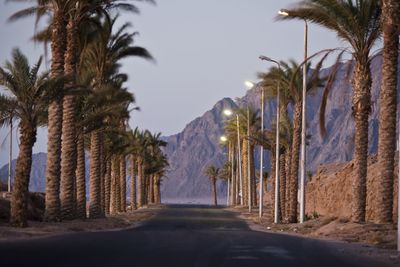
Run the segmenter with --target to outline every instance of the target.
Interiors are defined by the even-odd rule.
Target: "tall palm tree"
[[[135,130],[130,130],[127,135],[129,146],[128,150],[128,154],[130,154],[130,164],[131,186],[131,194],[130,198],[131,202],[131,210],[136,210],[137,208],[137,171],[138,173],[137,164],[137,160],[140,132],[138,128],[133,129]]]
[[[205,169],[204,174],[208,177],[209,177],[211,184],[213,199],[214,205],[217,206],[217,195],[216,182],[220,174],[220,169],[212,165],[210,165]]]
[[[6,88],[11,94],[0,94],[0,126],[9,122],[8,115],[11,106],[15,111],[15,117],[19,120],[20,140],[19,154],[17,160],[16,169],[15,182],[11,205],[11,216],[10,221],[12,225],[19,227],[23,227],[27,226],[27,210],[28,190],[32,159],[32,149],[36,139],[37,127],[46,123],[47,107],[54,97],[58,96],[55,90],[61,85],[49,80],[47,73],[38,75],[42,60],[41,59],[31,68],[27,59],[18,49],[14,49],[12,55],[12,62],[7,61],[4,69],[0,67],[0,85]]]
[[[136,149],[137,171],[138,173],[137,178],[138,200],[138,207],[143,207],[145,204],[145,159],[148,153],[148,136],[144,132],[140,132],[137,137],[138,139],[138,146],[137,144]]]
[[[305,19],[324,27],[336,33],[338,37],[349,44],[352,49],[351,54],[355,61],[352,80],[353,88],[353,113],[356,126],[354,159],[355,163],[355,174],[353,186],[352,220],[356,222],[365,222],[366,194],[367,159],[368,151],[368,118],[371,111],[371,84],[372,84],[370,67],[371,59],[371,51],[374,45],[381,35],[380,25],[381,13],[380,1],[375,0],[353,1],[345,1],[333,0],[329,1],[321,0],[305,0],[299,2],[297,6],[289,9],[288,12],[289,16],[282,17],[282,19]],[[324,95],[327,96],[327,90]]]
[[[87,22],[96,23],[97,21],[92,19],[95,12],[99,15],[106,14],[113,9],[121,9],[138,12],[137,7],[129,3],[124,3],[120,1],[97,0],[83,1],[76,0],[70,2],[67,13],[68,17],[67,32],[67,47],[65,55],[65,73],[75,78],[77,67],[79,54],[81,53],[83,46],[79,42],[78,36],[87,34],[87,32],[80,33],[80,31],[84,31],[87,29],[81,25]],[[73,193],[74,173],[76,166],[76,145],[75,140],[76,134],[75,119],[76,121],[75,110],[75,95],[69,95],[64,97],[63,102],[63,119],[62,142],[61,175],[61,205],[62,215],[64,219],[70,219],[74,218],[73,204]],[[100,186],[104,189],[103,178]],[[100,146],[100,152],[103,150]],[[102,198],[102,204],[105,198]]]
[[[242,108],[237,110],[239,117],[241,129],[242,132],[245,137],[242,143],[242,147],[243,177],[243,193],[244,205],[249,205],[249,192],[251,195],[251,199],[252,205],[256,205],[255,201],[256,193],[255,177],[254,154],[254,144],[251,140],[251,136],[255,135],[259,131],[260,125],[260,118],[258,115],[256,110],[252,107],[248,107],[246,108]],[[248,124],[251,127],[248,131]],[[250,167],[250,174],[248,171]]]
[[[293,132],[291,146],[288,150],[286,163],[287,165],[287,201],[287,216],[288,222],[293,223],[297,222],[297,212],[298,200],[297,202],[298,184],[299,161],[301,134],[302,128],[301,124],[302,116],[302,86],[303,82],[302,69],[302,65],[293,60],[289,60],[288,62],[282,61],[280,62],[281,68],[273,67],[266,73],[259,73],[258,77],[262,79],[261,84],[266,89],[268,97],[276,98],[276,85],[279,80],[280,84],[280,90],[282,94],[282,108],[287,110],[288,106],[286,105],[291,105],[293,109]],[[307,93],[317,87],[323,86],[324,79],[320,78],[319,73],[315,72],[307,82]],[[311,63],[307,63],[307,69],[311,69]]]
[[[383,54],[382,81],[380,95],[379,133],[378,150],[378,158],[379,170],[377,190],[377,194],[375,206],[375,216],[374,221],[378,223],[387,223],[393,221],[393,205],[394,163],[396,144],[396,124],[397,102],[398,67],[399,47],[400,15],[400,2],[391,0],[383,0],[382,13],[382,26],[384,42]]]
[[[45,220],[50,221],[57,221],[61,220],[60,207],[60,196],[59,198],[60,186],[61,152],[62,114],[62,94],[57,98],[49,105],[48,118],[48,145],[46,169],[46,199]],[[64,76],[64,56],[66,49],[66,28],[67,22],[66,17],[67,8],[72,0],[38,0],[37,5],[18,12],[9,17],[11,21],[16,20],[31,15],[36,14],[38,19],[45,14],[50,14],[52,18],[51,49],[52,57],[50,74],[51,78],[58,78]],[[58,89],[62,92],[62,87]]]
[[[162,179],[165,175],[167,168],[169,165],[168,159],[167,159],[166,155],[162,153],[160,149],[156,150],[158,151],[155,157],[153,168],[154,178],[154,203],[156,204],[160,204],[161,202],[161,183]]]
[[[84,51],[86,58],[84,65],[90,68],[94,71],[94,86],[95,90],[99,90],[103,87],[107,86],[110,77],[117,72],[120,66],[119,63],[122,59],[133,56],[136,56],[148,59],[152,58],[148,51],[141,47],[133,46],[134,38],[135,33],[131,34],[125,31],[131,26],[128,23],[124,24],[114,33],[112,32],[117,18],[111,19],[106,16],[102,24],[102,28],[95,41]],[[100,180],[100,169],[101,163],[100,158],[96,157],[95,153],[99,151],[101,135],[101,130],[97,130],[92,133],[91,141],[93,148],[91,148],[91,154],[93,154],[92,161],[90,166],[91,170],[90,180],[93,185],[90,190],[93,190],[93,198],[100,195],[95,192],[99,189],[96,185]],[[92,217],[96,217],[100,216],[100,207],[95,203],[100,203],[100,200],[93,199],[92,212]],[[127,101],[128,105],[131,102]]]
[[[87,1],[71,0],[37,0],[37,5],[28,8],[20,11],[11,16],[9,20],[13,20],[32,15],[37,15],[37,21],[46,14],[51,15],[51,20],[50,31],[44,31],[51,34],[51,43],[52,57],[51,74],[53,78],[58,77],[64,74],[64,66],[66,73],[74,76],[76,71],[77,55],[77,33],[81,22],[96,12],[106,13],[112,9],[121,9],[135,12],[139,11],[137,7],[132,4],[117,0],[91,0]],[[62,97],[55,100],[49,108],[48,158],[46,172],[46,211],[45,218],[49,221],[57,221],[61,219],[60,210],[60,173],[64,178],[62,194],[63,217],[68,218],[73,218],[73,178],[75,174],[76,150],[76,146],[74,142],[75,136],[73,95],[65,97],[63,102]],[[63,138],[61,137],[63,128],[64,126],[64,134]],[[61,164],[61,153],[63,153],[63,161]],[[61,151],[62,143],[63,142],[63,150]],[[62,125],[63,120],[66,125]],[[155,3],[151,0],[146,1]],[[63,107],[65,111],[63,114]]]

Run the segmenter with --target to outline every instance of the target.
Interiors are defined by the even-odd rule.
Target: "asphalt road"
[[[52,267],[61,266],[121,266],[125,267],[142,266],[150,267],[155,266],[187,267],[196,266],[245,266],[254,267],[259,266],[276,267],[283,266],[287,267],[294,266],[320,267],[339,266],[357,266],[364,267],[369,266],[384,267],[384,264],[365,258],[341,252],[340,247],[329,242],[283,235],[258,232],[250,230],[245,222],[237,218],[234,214],[221,209],[204,206],[191,206],[177,205],[161,210],[159,214],[138,228],[114,232],[80,233],[27,241],[0,242],[0,267],[19,266],[48,266]]]

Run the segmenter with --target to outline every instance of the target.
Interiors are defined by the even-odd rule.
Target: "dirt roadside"
[[[34,221],[29,221],[29,226],[25,228],[18,228],[10,227],[8,223],[4,221],[0,221],[0,241],[13,241],[40,238],[71,233],[81,232],[114,231],[138,227],[142,222],[154,216],[165,206],[161,205],[151,206],[132,211],[126,212],[100,219],[76,220],[54,223]]]
[[[236,213],[238,217],[246,221],[252,231],[257,231],[269,233],[276,233],[301,237],[311,238],[328,241],[334,253],[354,255],[366,256],[390,265],[396,266],[400,266],[400,252],[396,251],[397,228],[393,225],[361,224],[357,224],[331,217],[321,217],[309,220],[302,224],[274,224],[268,214],[260,219],[258,215],[258,210],[254,210],[250,213],[247,208],[237,207],[234,208],[226,208],[226,210]]]

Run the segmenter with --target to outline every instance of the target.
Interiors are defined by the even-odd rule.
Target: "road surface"
[[[80,233],[26,241],[0,242],[0,266],[4,267],[15,266],[47,266],[51,267],[62,266],[114,266],[131,267],[144,266],[148,267],[157,266],[185,267],[198,266],[247,266],[288,267],[293,266],[322,267],[337,266],[384,267],[384,264],[373,261],[369,258],[363,258],[343,252],[336,243],[278,234],[251,231],[245,222],[236,218],[235,214],[219,208],[199,206],[172,205],[160,211],[156,216],[134,229],[110,232]]]

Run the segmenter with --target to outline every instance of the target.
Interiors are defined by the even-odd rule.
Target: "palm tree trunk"
[[[284,221],[288,222],[288,217],[290,202],[290,190],[291,182],[289,178],[291,174],[291,162],[292,152],[290,147],[286,152],[285,155],[285,163],[286,181],[286,185],[284,189],[285,190],[284,194],[286,195],[282,196],[285,198],[285,213],[284,211],[285,216]]]
[[[379,134],[378,156],[379,172],[376,188],[377,190],[376,203],[374,203],[375,217],[373,221],[377,223],[388,223],[393,221],[393,196],[394,174],[394,161],[396,146],[396,124],[397,102],[398,65],[399,49],[400,1],[388,0],[383,0],[383,29],[384,43],[382,73],[382,81],[380,95]]]
[[[154,185],[154,203],[156,204],[160,204],[160,177],[157,173],[154,177],[154,181],[153,179]]]
[[[116,160],[116,164],[115,183],[115,201],[117,209],[116,210],[117,212],[121,212],[122,211],[121,198],[121,176],[120,178],[121,172],[121,164],[120,159],[117,155]]]
[[[157,178],[157,190],[156,192],[158,200],[157,199],[157,204],[161,204],[162,203],[161,190],[161,178],[159,175]]]
[[[111,190],[111,180],[112,182],[111,175],[112,169],[111,165],[111,161],[112,160],[108,159],[106,161],[106,168],[105,183],[105,212],[108,216],[110,214],[110,210]]]
[[[101,160],[100,150],[101,144],[101,133],[98,129],[91,134],[90,154],[91,158],[90,167],[90,193],[89,214],[89,218],[102,218],[101,205],[101,195],[100,191],[101,183],[100,178],[101,180],[101,172],[100,168]]]
[[[74,95],[65,95],[63,101],[62,135],[61,164],[61,211],[62,219],[67,220],[73,220],[76,216],[74,198],[74,180],[76,179],[75,175],[76,165],[76,144],[75,140],[76,136],[76,128],[75,99]],[[67,27],[67,46],[65,56],[65,74],[75,78],[76,74],[77,54],[77,35],[78,37],[77,28],[74,19],[70,17]],[[75,83],[73,80],[71,84],[66,84],[66,88],[70,88]]]
[[[26,125],[20,124],[20,141],[19,154],[17,160],[16,167],[16,171],[14,183],[14,189],[12,195],[11,207],[10,222],[12,226],[21,227],[27,227],[27,218],[28,192],[30,174],[32,162],[32,149],[34,144],[36,140],[36,129]]]
[[[352,186],[353,192],[352,215],[352,222],[365,222],[366,202],[366,184],[367,168],[368,146],[368,119],[371,108],[371,78],[370,65],[367,57],[362,61],[357,61],[355,68],[353,82],[353,109],[355,120],[355,144],[354,157],[355,175]]]
[[[78,134],[77,147],[77,162],[76,175],[77,183],[76,181],[77,201],[77,218],[82,219],[86,219],[86,192],[85,169],[85,153],[84,140],[83,129],[81,129],[79,136]]]
[[[276,213],[275,212],[275,207],[274,203],[275,199],[275,175],[276,163],[276,159],[275,152],[270,152],[270,162],[271,170],[270,175],[271,191],[272,209],[272,214]]]
[[[283,220],[284,220],[286,214],[285,213],[285,202],[286,176],[285,161],[286,157],[285,153],[282,153],[280,156],[280,161],[279,168],[280,166],[279,175],[279,200],[280,206],[279,204],[280,210],[280,221]]]
[[[119,180],[118,174],[119,176],[119,169],[118,171],[119,164],[114,155],[111,162],[111,185],[110,210],[110,214],[116,214],[118,210],[117,199],[118,199],[117,194],[117,180]]]
[[[153,202],[154,204],[154,175],[150,175],[149,178],[149,186],[148,203],[152,204]]]
[[[100,156],[100,192],[101,208],[102,216],[105,216],[105,186],[106,166],[106,156],[104,144],[104,134],[102,133],[100,139],[101,137]]]
[[[136,169],[135,171],[136,160],[134,156],[132,154],[131,157],[131,163],[130,165],[131,169],[130,173],[131,171],[131,210],[135,210],[137,209],[136,190]]]
[[[212,177],[211,179],[212,187],[213,201],[215,206],[219,205],[217,203],[217,197],[216,182],[217,178],[216,177]]]
[[[138,207],[143,207],[145,203],[145,198],[144,193],[145,187],[143,173],[143,160],[140,156],[138,159],[138,182],[137,180],[138,184],[139,193],[138,200]]]
[[[149,204],[150,187],[150,176],[146,175],[144,176],[145,178],[145,194],[144,192],[145,198],[145,203],[146,205]]]
[[[237,203],[237,174],[235,168],[234,169],[232,165],[232,176],[231,193],[231,202],[234,207]],[[235,146],[232,145],[232,162],[235,162]]]
[[[121,194],[120,192],[121,200],[121,210],[122,212],[126,212],[126,160],[125,156],[121,156],[120,159],[120,182]]]
[[[287,217],[289,223],[297,223],[297,209],[298,203],[297,199],[298,189],[299,159],[301,140],[301,134],[302,128],[301,124],[302,116],[302,102],[298,101],[294,104],[293,127],[292,150],[291,157],[291,161],[290,166],[291,164],[290,176],[288,176],[289,186],[288,185],[289,191],[289,195],[288,202],[289,200]]]
[[[53,101],[49,106],[48,111],[48,139],[46,173],[45,215],[45,221],[60,221],[61,217],[60,200],[59,192],[60,194],[61,144],[62,124],[63,112],[61,99]],[[51,43],[52,56],[51,69],[51,78],[57,78],[64,75],[64,55],[66,48],[66,21],[62,9],[60,9],[53,15]]]

